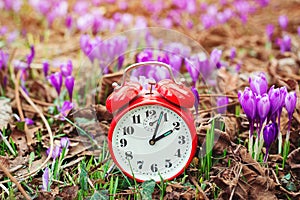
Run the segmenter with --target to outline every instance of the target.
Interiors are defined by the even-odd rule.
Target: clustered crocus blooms
[[[123,64],[124,58],[124,54],[128,46],[128,41],[126,37],[122,36],[115,37],[107,40],[102,40],[99,36],[94,39],[90,38],[90,36],[86,35],[82,35],[80,39],[80,45],[82,50],[85,54],[90,60],[91,62],[95,62],[96,59],[99,63],[99,67],[103,70],[104,75],[110,72],[109,66],[113,61],[117,60],[118,62],[117,70],[120,70]]]
[[[276,42],[277,44],[280,48],[280,52],[283,53],[291,51],[291,40],[290,36],[286,35],[285,35],[281,38],[277,38]]]
[[[287,93],[286,87],[277,88],[273,85],[268,91],[268,83],[266,77],[264,73],[260,73],[249,79],[250,87],[246,87],[243,92],[239,91],[238,96],[241,105],[250,123],[249,143],[251,142],[251,138],[254,130],[254,124],[257,124],[257,128],[258,140],[260,137],[260,133],[263,129],[265,134],[271,131],[266,131],[263,127],[271,121],[272,121],[273,127],[275,123],[279,133],[273,135],[278,136],[279,144],[279,153],[281,153],[282,143],[282,137],[280,131],[280,116],[282,112],[283,106],[287,109],[289,117],[289,123],[291,123],[292,118],[292,114],[296,106],[297,98],[296,93],[294,92]],[[270,137],[264,135],[264,138],[268,138],[267,144],[269,149],[270,143],[275,141],[276,137]],[[249,146],[249,151],[252,152],[252,142]],[[289,132],[288,130],[287,139],[289,138]],[[260,151],[258,148],[256,151]],[[256,154],[260,152],[256,152],[255,157]]]
[[[55,89],[58,95],[59,96],[60,96],[63,83],[63,79],[65,79],[65,84],[69,97],[70,101],[72,101],[73,91],[75,80],[73,76],[72,77],[73,65],[71,60],[68,60],[67,63],[62,63],[60,66],[60,71],[58,72],[53,73],[47,76],[47,79],[49,82]],[[44,74],[47,74],[49,69],[49,64],[46,62],[44,62],[43,65]]]
[[[15,12],[19,12],[23,4],[23,0],[16,0],[12,1],[8,0],[0,0],[0,9],[2,9],[11,10]]]

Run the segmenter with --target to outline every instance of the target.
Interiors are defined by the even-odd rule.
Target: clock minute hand
[[[168,131],[154,139],[154,142],[156,142],[164,138],[173,133],[173,130],[170,130]]]
[[[157,124],[154,131],[152,138],[149,142],[152,146],[153,145],[155,144],[155,138],[158,131],[158,129],[160,125],[163,114],[163,111],[162,111],[159,116],[158,121],[157,119]]]

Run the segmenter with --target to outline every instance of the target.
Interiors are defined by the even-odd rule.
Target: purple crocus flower
[[[232,47],[230,51],[230,60],[233,60],[236,56],[236,48],[234,47]]]
[[[250,137],[252,137],[254,125],[254,121],[256,117],[256,98],[254,94],[250,88],[248,87],[246,87],[243,92],[239,91],[238,94],[238,98],[241,105],[250,123]]]
[[[8,65],[9,55],[3,51],[1,49],[0,52],[0,70],[4,69],[4,70],[6,69]]]
[[[281,107],[281,95],[280,90],[279,88],[275,88],[274,84],[269,90],[268,92],[270,103],[270,116],[269,116],[272,120],[273,122],[276,118],[278,109]]]
[[[43,64],[43,72],[45,77],[49,76],[48,75],[49,69],[49,63],[47,61],[43,61],[42,66]]]
[[[289,122],[288,123],[288,128],[286,136],[286,142],[290,141],[289,140],[290,134],[290,129],[292,120],[292,116],[294,111],[296,107],[297,101],[297,96],[295,91],[293,91],[288,93],[287,92],[285,99],[285,107],[288,113]]]
[[[269,113],[271,105],[270,104],[269,95],[266,93],[261,96],[259,94],[257,97],[257,105],[256,103],[257,113],[260,120],[260,129],[261,129],[263,124],[267,117]],[[260,131],[259,130],[258,135],[260,135]]]
[[[66,77],[65,81],[65,85],[67,89],[70,99],[70,101],[72,101],[72,97],[74,85],[74,78],[73,76],[70,76]]]
[[[198,56],[196,55],[191,56],[188,60],[186,57],[185,62],[186,68],[190,75],[192,79],[193,85],[195,85],[198,80],[200,73],[198,58]]]
[[[268,84],[265,74],[262,72],[258,74],[259,75],[254,76],[253,81],[252,78],[249,78],[250,87],[254,94],[261,95],[262,95],[267,92],[268,88]]]
[[[217,100],[217,104],[218,110],[217,108],[218,113],[223,114],[226,112],[228,103],[229,102],[228,97],[224,96],[226,97],[218,97]]]
[[[291,51],[291,39],[288,35],[284,35],[283,38],[278,38],[276,41],[277,45],[281,46],[280,47],[280,49],[281,53],[288,52],[286,51]]]
[[[65,20],[65,24],[68,30],[71,30],[72,28],[73,23],[73,19],[71,15],[68,15]]]
[[[68,137],[62,137],[60,141],[60,144],[61,148],[66,148],[67,150],[70,144],[70,141]]]
[[[292,117],[292,115],[296,107],[297,99],[297,97],[296,92],[292,91],[293,92],[290,92],[286,95],[285,100],[285,107],[288,113],[289,118],[291,119]]]
[[[50,83],[55,89],[57,91],[58,95],[60,95],[62,84],[62,74],[60,72],[56,72],[56,73],[49,75],[47,78]]]
[[[34,123],[34,121],[33,120],[29,118],[25,118],[24,121],[25,119],[25,124],[28,125],[33,125]]]
[[[62,107],[58,107],[58,111],[60,112],[59,117],[61,120],[65,120],[64,119],[72,109],[74,106],[72,105],[74,104],[69,101],[64,101]]]
[[[192,90],[193,93],[195,98],[194,105],[196,113],[196,116],[198,116],[199,101],[200,101],[198,90],[193,86],[191,90]]]
[[[271,147],[271,144],[276,140],[279,130],[278,132],[278,127],[276,123],[273,123],[269,124],[264,127],[263,134],[264,141],[266,148],[266,153],[264,157],[264,162],[268,161],[267,160],[268,155],[270,147]]]
[[[53,148],[52,155],[51,156],[53,160],[54,160],[59,157],[62,151],[63,150],[59,147],[61,146],[56,146],[56,144]],[[50,152],[50,147],[49,147],[46,152],[47,154],[48,156]]]
[[[298,26],[297,29],[298,36],[300,37],[300,26]]]
[[[268,24],[266,27],[266,34],[268,38],[269,42],[270,40],[271,42],[272,38],[274,31],[274,25],[272,24]]]
[[[49,181],[50,177],[49,169],[50,168],[46,167],[42,176],[42,183],[43,181],[42,190],[44,191],[48,191],[50,180]]]
[[[70,76],[72,73],[73,69],[73,65],[71,60],[68,60],[67,63],[64,63],[60,65],[61,72],[64,77]]]
[[[35,54],[35,50],[33,45],[31,45],[30,48],[31,51],[29,55],[25,56],[27,57],[27,62],[28,68],[29,68],[34,58]]]
[[[278,18],[278,22],[280,26],[283,30],[287,30],[286,29],[288,25],[288,19],[286,15],[280,15]]]
[[[215,48],[215,50],[214,48],[210,55],[210,58],[211,64],[214,66],[212,67],[216,66],[218,68],[222,67],[221,66],[220,60],[222,55],[222,50],[219,50]]]
[[[217,23],[215,17],[207,14],[205,14],[201,16],[201,21],[205,29],[208,29],[212,27],[217,25]]]

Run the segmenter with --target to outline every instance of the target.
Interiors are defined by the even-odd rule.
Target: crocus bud
[[[256,115],[256,100],[255,96],[249,87],[246,87],[244,91],[243,92],[239,91],[238,94],[238,98],[241,105],[249,121],[253,121],[255,119]]]
[[[220,62],[222,54],[222,50],[219,50],[215,48],[215,50],[214,48],[210,55],[210,59],[211,63],[212,64],[218,68],[222,67],[221,66],[221,63]]]
[[[259,75],[254,76],[253,81],[250,77],[249,79],[250,87],[254,94],[261,95],[262,95],[267,92],[268,88],[268,84],[265,74],[262,72],[258,74]]]
[[[73,107],[73,103],[72,103],[69,101],[64,101],[63,105],[61,106],[63,107],[58,107],[58,111],[60,112],[59,117],[61,120],[64,120],[65,116],[66,117]]]
[[[270,112],[270,116],[271,118],[275,116],[274,115],[282,105],[281,100],[281,96],[280,89],[278,88],[274,88],[275,86],[273,85],[269,90],[269,92],[268,93],[271,107]],[[276,119],[276,116],[275,117]]]
[[[277,123],[273,123],[266,125],[263,130],[263,135],[264,141],[266,148],[266,154],[264,160],[265,161],[267,160],[268,152],[271,145],[276,139],[278,134],[278,128]]]
[[[274,31],[274,25],[270,24],[269,23],[266,27],[266,34],[268,38],[269,41],[271,41]]]
[[[257,109],[258,115],[260,119],[261,123],[263,123],[267,117],[268,114],[270,110],[270,102],[268,94],[264,93],[266,94],[261,95],[263,96],[258,96],[257,99]]]
[[[191,89],[193,93],[195,98],[194,105],[196,112],[197,116],[198,114],[199,100],[200,100],[199,98],[199,94],[197,89],[195,87],[191,87],[193,88]]]
[[[283,15],[281,15],[280,17],[279,15],[278,22],[279,24],[282,29],[285,30],[287,28],[288,24],[288,20],[287,16]]]
[[[73,68],[72,61],[70,60],[68,60],[67,63],[61,64],[60,68],[61,70],[62,75],[65,77],[70,76],[72,73]]]
[[[60,141],[60,145],[62,148],[66,148],[67,149],[69,147],[70,143],[70,141],[68,137],[62,137]]]
[[[230,51],[230,59],[233,60],[236,56],[236,48],[234,47],[232,47]]]
[[[53,148],[52,155],[51,156],[54,161],[57,157],[61,156],[60,155],[62,150],[61,150],[60,146],[54,146]],[[50,152],[50,147],[49,147],[46,152],[47,154],[48,156]]]
[[[49,69],[49,63],[46,61],[44,61],[43,64],[43,72],[45,77],[49,76],[48,75]]]
[[[300,26],[298,26],[297,31],[299,38],[300,36]]]
[[[224,96],[226,97],[218,97],[217,100],[217,104],[218,110],[217,108],[218,113],[224,114],[225,113],[227,109],[226,105],[228,105],[228,97]]]
[[[35,50],[33,45],[31,45],[30,49],[31,51],[29,55],[27,55],[27,64],[29,68],[34,58],[35,54]]]
[[[60,95],[62,84],[62,74],[60,72],[56,72],[56,73],[49,75],[47,78],[50,83],[55,89],[57,91],[58,95]]]
[[[295,91],[291,91],[293,92],[290,92],[286,95],[285,100],[285,107],[288,113],[289,117],[290,118],[291,118],[296,106],[297,100],[297,96]]]
[[[283,38],[278,38],[276,41],[277,45],[281,46],[280,47],[280,52],[283,53],[290,51],[291,51],[291,39],[288,35],[284,35]]]
[[[42,186],[42,190],[44,191],[48,191],[49,183],[50,176],[49,169],[50,168],[46,167],[42,176],[42,184],[43,182]]]
[[[72,97],[74,85],[74,78],[73,76],[70,76],[66,77],[65,81],[65,85],[69,95],[70,99],[70,101],[72,101]]]
[[[29,118],[25,118],[24,120],[26,125],[33,125],[34,123],[34,121],[33,120]]]

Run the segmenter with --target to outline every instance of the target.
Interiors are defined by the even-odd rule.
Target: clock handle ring
[[[123,74],[122,81],[121,85],[119,85],[115,82],[114,81],[113,86],[115,89],[119,89],[125,85],[126,81],[126,77],[127,73],[133,69],[143,66],[152,65],[163,67],[164,67],[168,70],[171,80],[175,82],[176,84],[180,85],[181,83],[176,81],[170,65],[167,64],[162,62],[156,61],[147,61],[143,62],[135,63],[131,65],[126,68]]]

